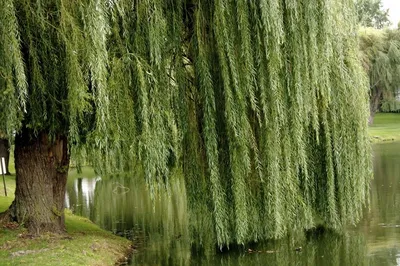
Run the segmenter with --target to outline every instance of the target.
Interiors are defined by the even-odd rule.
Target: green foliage
[[[386,27],[390,25],[388,10],[384,10],[383,7],[382,0],[356,0],[355,3],[358,16],[358,23],[362,26],[367,27],[371,27],[379,29]]]
[[[392,29],[380,30],[369,28],[363,28],[359,30],[359,33],[361,56],[364,68],[367,72],[369,77],[371,96],[371,103],[374,99],[374,97],[379,97],[380,108],[384,111],[395,111],[400,109],[399,101],[395,98],[398,94],[400,81],[400,31],[397,29]]]
[[[20,38],[14,4],[12,0],[6,0],[0,2],[0,39],[2,43],[0,46],[0,89],[1,87],[0,99],[1,103],[0,108],[0,124],[1,131],[11,135],[14,128],[19,128],[23,114],[22,114],[26,107],[27,93],[27,79],[25,74],[24,65],[21,49]],[[7,42],[2,41],[7,39]]]
[[[360,219],[367,196],[370,174],[370,155],[367,131],[367,85],[358,59],[355,19],[352,0],[271,0],[267,1],[187,0],[102,1],[98,0],[48,0],[44,1],[6,0],[0,7],[10,15],[0,15],[0,52],[10,48],[16,56],[0,58],[0,83],[7,84],[13,98],[10,104],[1,106],[16,114],[1,128],[8,133],[18,130],[23,126],[53,134],[67,134],[76,157],[90,157],[96,169],[104,172],[134,170],[143,174],[153,192],[162,184],[167,184],[173,168],[183,171],[188,195],[188,207],[194,218],[197,213],[211,217],[215,229],[214,240],[220,246],[281,237],[293,231],[310,228],[321,222],[328,227],[339,229]],[[7,69],[10,80],[4,79],[3,69]],[[192,229],[201,233],[201,222]]]

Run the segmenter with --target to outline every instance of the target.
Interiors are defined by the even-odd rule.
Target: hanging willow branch
[[[358,56],[353,4],[351,0],[265,0],[257,1],[235,0],[118,0],[110,1],[88,0],[49,0],[43,1],[7,0],[0,3],[0,88],[2,92],[2,112],[9,109],[10,114],[1,125],[2,131],[11,133],[23,126],[50,133],[68,135],[72,149],[78,154],[88,154],[94,165],[102,172],[135,170],[143,173],[151,189],[167,184],[172,169],[183,172],[187,189],[193,236],[201,244],[210,240],[209,232],[202,232],[202,226],[212,222],[214,230],[212,241],[220,246],[281,237],[293,231],[307,229],[321,223],[328,227],[338,229],[359,220],[366,201],[370,175],[370,154],[367,134],[368,90]]]

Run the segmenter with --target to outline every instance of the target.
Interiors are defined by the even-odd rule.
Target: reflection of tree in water
[[[371,201],[370,212],[367,211],[363,221],[361,222],[360,227],[365,234],[368,248],[368,253],[371,259],[372,265],[397,265],[396,258],[399,248],[398,240],[400,237],[400,217],[397,212],[400,208],[400,182],[399,178],[400,170],[400,143],[390,143],[386,144],[374,145],[374,178],[371,185]]]
[[[138,264],[147,266],[148,265],[209,265],[236,266],[243,265],[247,266],[272,265],[286,266],[299,265],[325,265],[330,266],[355,265],[368,265],[368,258],[366,255],[365,244],[361,235],[346,235],[340,236],[333,233],[326,232],[323,234],[318,234],[306,237],[298,241],[297,244],[302,243],[302,247],[301,251],[296,251],[293,240],[285,239],[251,246],[251,249],[242,247],[231,247],[230,251],[216,254],[198,253],[187,247],[184,249],[180,249],[171,245],[168,247],[159,247],[157,252],[151,249],[146,249],[135,255],[132,265]]]
[[[91,210],[95,207],[93,205],[94,203],[94,192],[96,184],[96,178],[76,178],[72,184],[67,186],[66,197],[66,206],[72,210],[75,214],[93,219],[93,215]]]
[[[192,186],[185,186],[179,177],[172,179],[167,193],[163,188],[153,193],[153,201],[143,179],[139,177],[135,178],[118,176],[97,182],[95,193],[95,203],[91,219],[104,228],[126,235],[134,239],[134,244],[140,247],[138,253],[133,256],[133,265],[247,265],[355,265],[396,265],[396,243],[400,237],[398,228],[389,226],[400,224],[396,213],[400,206],[400,184],[398,180],[400,169],[398,150],[400,146],[388,145],[376,148],[374,162],[375,179],[371,187],[371,211],[367,213],[360,229],[364,234],[359,231],[353,231],[341,236],[328,232],[311,234],[290,240],[287,239],[243,247],[230,247],[230,251],[215,254],[215,234],[212,225],[212,215],[206,207],[209,203],[208,193],[192,193],[196,191],[208,191],[201,179]],[[83,197],[77,195],[84,187],[77,180],[75,192],[68,196],[76,202],[84,202]],[[186,198],[186,189],[191,190],[191,197]],[[295,247],[302,247],[300,252],[295,251]],[[249,247],[254,252],[248,252]]]
[[[374,210],[379,211],[380,220],[383,220],[387,223],[398,223],[399,219],[398,215],[393,215],[393,213],[397,213],[400,208],[400,185],[399,181],[400,167],[400,144],[389,144],[384,145],[379,145],[375,148],[374,165],[373,195],[372,204],[377,204],[371,208]]]
[[[97,183],[95,194],[95,222],[101,226],[118,234],[130,237],[136,245],[146,254],[152,254],[148,261],[152,266],[160,258],[170,259],[177,258],[182,261],[181,265],[186,265],[187,259],[179,252],[190,245],[188,239],[188,220],[187,216],[184,184],[177,179],[171,181],[169,190],[160,189],[159,191],[155,191],[152,197],[142,178],[125,177],[121,176],[102,180]],[[146,265],[143,262],[139,265]],[[176,250],[176,254],[172,253]]]
[[[400,144],[381,144],[374,147],[374,180],[372,181],[371,192],[371,211],[366,216],[364,220],[370,225],[385,224],[390,224],[395,225],[400,223],[399,216],[397,215],[400,208],[400,183],[399,179],[400,167]]]
[[[204,204],[193,201],[189,209],[186,200],[184,183],[177,178],[171,181],[171,186],[167,193],[162,188],[154,193],[154,202],[144,182],[141,178],[114,177],[97,182],[95,196],[95,222],[104,228],[130,236],[139,249],[133,257],[132,265],[244,265],[248,266],[257,265],[367,265],[366,246],[361,235],[354,232],[350,235],[340,236],[330,232],[312,234],[295,238],[296,241],[287,239],[249,246],[230,247],[230,251],[220,253],[214,245],[209,249],[204,249],[208,243],[214,243],[214,235],[210,216],[200,208]],[[198,195],[198,201],[206,200],[202,195]],[[295,247],[302,247],[300,252],[295,251]],[[203,249],[199,249],[200,243],[197,241],[202,241]],[[247,252],[250,247],[254,252]]]
[[[95,194],[95,222],[102,227],[117,233],[127,232],[132,233],[134,237],[141,237],[143,241],[147,241],[151,238],[162,237],[166,242],[170,239],[181,238],[188,235],[187,230],[187,217],[184,184],[178,180],[172,180],[168,191],[161,189],[153,194],[153,200],[142,178],[123,177],[122,176],[105,179],[97,183]]]

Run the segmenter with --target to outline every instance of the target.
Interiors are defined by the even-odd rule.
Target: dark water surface
[[[68,207],[78,214],[88,217],[104,228],[133,239],[137,249],[132,258],[132,265],[243,265],[247,266],[258,265],[385,265],[400,265],[400,142],[374,145],[374,179],[371,185],[371,200],[370,209],[357,227],[351,227],[342,235],[321,231],[267,243],[242,247],[234,247],[228,252],[215,252],[214,248],[202,250],[191,248],[190,226],[195,223],[205,230],[196,243],[201,242],[207,247],[207,243],[211,242],[210,223],[209,217],[200,217],[188,214],[186,203],[184,184],[178,178],[171,181],[172,187],[168,193],[163,191],[150,193],[141,178],[114,177],[109,179],[91,178],[80,178],[68,184],[66,200]]]

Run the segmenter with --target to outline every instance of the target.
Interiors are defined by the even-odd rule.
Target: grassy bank
[[[23,228],[14,228],[15,224],[0,225],[0,265],[100,265],[115,265],[117,261],[123,259],[130,247],[130,241],[112,234],[99,228],[89,220],[85,218],[73,215],[70,211],[66,210],[66,226],[68,235],[62,237],[55,235],[47,234],[33,239]],[[6,176],[8,197],[4,196],[3,182],[1,179],[0,192],[0,212],[6,210],[13,200],[15,185],[15,176]]]
[[[379,113],[375,116],[373,125],[369,129],[369,134],[373,142],[394,141],[400,141],[400,113]]]

